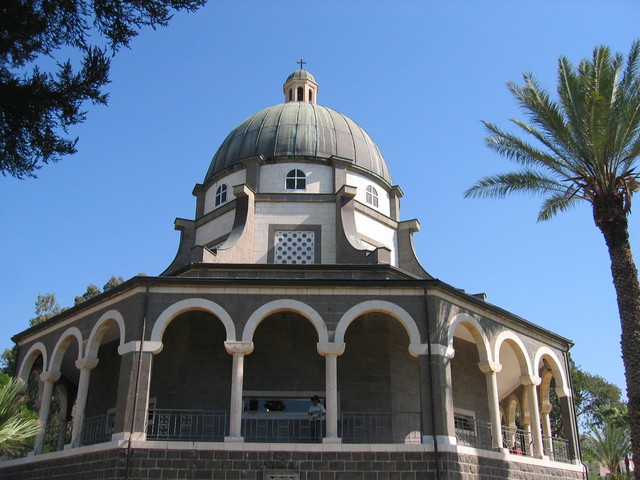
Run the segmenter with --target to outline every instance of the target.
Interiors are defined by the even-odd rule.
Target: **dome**
[[[326,159],[335,156],[351,160],[354,164],[375,174],[392,185],[392,180],[386,163],[379,149],[366,132],[355,122],[348,117],[329,108],[306,102],[294,101],[267,108],[246,119],[229,134],[213,158],[204,181],[206,183],[221,171],[239,164],[244,159],[260,155],[266,158],[290,158],[294,157]],[[291,75],[301,72],[307,72],[299,69]]]
[[[305,70],[299,69],[290,74],[287,79],[285,83],[293,79],[307,79],[312,81],[315,82],[315,79],[311,73]]]

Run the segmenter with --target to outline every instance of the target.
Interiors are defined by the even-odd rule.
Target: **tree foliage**
[[[609,382],[601,376],[592,374],[583,370],[572,361],[570,361],[574,393],[574,399],[576,410],[580,424],[584,427],[591,425],[601,426],[609,419],[618,413],[620,409],[626,409],[626,405],[622,402],[621,397],[622,394],[620,388]]]
[[[627,428],[612,423],[608,423],[601,427],[592,426],[590,433],[586,434],[581,437],[581,444],[585,458],[589,463],[597,465],[603,465],[611,474],[607,477],[613,480],[618,480],[623,478],[627,478],[622,466],[625,458],[631,453],[631,444]]]
[[[29,320],[30,326],[34,326],[47,320],[53,316],[59,314],[63,310],[57,302],[55,294],[51,293],[47,293],[45,294],[39,294],[35,303],[35,312],[36,316]]]
[[[21,385],[19,381],[11,379],[7,374],[0,374],[0,454],[10,454],[18,453],[27,440],[34,436],[37,432],[39,424],[33,413],[28,411],[24,406],[25,398],[21,393]]]
[[[142,27],[166,26],[175,11],[183,10],[192,11],[203,5],[207,0],[123,0],[116,2],[109,0],[72,0],[66,1],[44,0],[3,0],[0,5],[0,172],[19,178],[36,177],[36,172],[44,164],[58,161],[62,156],[75,153],[77,138],[64,138],[70,126],[83,122],[87,114],[82,109],[84,103],[107,104],[107,95],[103,89],[109,81],[110,56],[123,47],[127,47]],[[80,56],[79,65],[74,69],[71,59],[61,60],[62,54]],[[56,60],[51,68],[43,67],[47,58]]]
[[[100,288],[93,284],[89,284],[86,289],[85,293],[80,296],[76,296],[74,299],[74,306],[75,306],[98,295],[101,293]]]
[[[510,133],[491,123],[484,122],[489,134],[486,144],[499,154],[519,164],[519,170],[482,178],[465,192],[466,197],[502,198],[514,193],[536,194],[543,197],[537,220],[547,220],[583,201],[590,204],[595,223],[605,239],[611,263],[611,271],[620,315],[622,356],[625,370],[631,438],[635,457],[640,459],[640,346],[637,340],[640,336],[640,283],[629,240],[628,219],[633,195],[639,188],[638,159],[640,155],[640,41],[634,41],[626,60],[622,54],[614,54],[605,46],[595,47],[592,58],[582,60],[576,68],[565,56],[558,60],[557,96],[550,95],[531,74],[523,75],[524,85],[508,83],[508,88],[527,117],[527,121],[511,120],[518,134]],[[640,468],[635,477],[640,480]]]
[[[112,289],[121,284],[125,281],[124,280],[121,276],[115,277],[117,276],[111,276],[109,280],[107,281],[103,287],[103,291],[105,292]]]

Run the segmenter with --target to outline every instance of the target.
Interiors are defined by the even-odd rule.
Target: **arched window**
[[[291,89],[289,89],[289,100],[290,102],[293,101],[293,90]]]
[[[366,202],[374,207],[378,208],[378,195],[377,190],[372,186],[370,185],[366,187],[366,193],[365,198]]]
[[[215,196],[215,205],[216,207],[226,202],[227,200],[227,186],[226,184],[222,184],[217,188]]]
[[[306,176],[303,170],[295,169],[288,172],[286,176],[286,184],[285,186],[287,190],[306,190]]]
[[[313,103],[313,91],[311,90],[309,90],[309,103]]]
[[[298,87],[297,92],[297,96],[298,96],[297,100],[300,101],[304,101],[304,91],[302,87]]]

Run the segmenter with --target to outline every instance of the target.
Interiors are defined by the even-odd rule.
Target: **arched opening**
[[[53,386],[51,398],[42,398],[42,404],[49,401],[49,411],[43,443],[41,447],[36,445],[37,449],[43,453],[62,450],[66,444],[71,442],[72,417],[73,407],[76,401],[79,381],[79,371],[75,364],[79,357],[79,338],[71,332],[60,341],[52,357],[51,372],[60,372],[60,376]]]
[[[96,365],[90,372],[89,386],[87,392],[81,439],[80,444],[86,445],[110,441],[114,425],[121,360],[118,350],[121,338],[120,328],[116,320],[110,319],[100,326],[96,335],[92,340],[91,350],[97,349],[96,357],[98,361]]]
[[[320,442],[324,435],[324,419],[311,420],[307,414],[311,403],[310,398],[317,394],[324,405],[325,393],[325,359],[317,352],[318,334],[312,322],[299,313],[290,311],[281,311],[265,317],[257,326],[253,336],[254,351],[245,358],[244,370],[243,423],[243,435],[245,441],[268,442]]]
[[[562,461],[567,461],[573,456],[569,440],[572,436],[570,429],[571,424],[569,402],[565,396],[564,381],[557,360],[549,354],[542,354],[539,359],[537,365],[537,373],[541,380],[538,390],[538,395],[542,430],[544,454],[550,458]]]
[[[479,448],[492,449],[490,406],[485,374],[479,369],[480,357],[479,350],[480,346],[476,344],[474,334],[479,335],[475,327],[459,322],[454,331],[453,342],[454,356],[450,361],[454,415],[454,422],[458,444]]]
[[[420,414],[420,402],[418,360],[408,353],[409,337],[406,330],[400,322],[385,312],[369,312],[361,315],[348,325],[344,337],[345,353],[338,358],[338,385],[342,440],[346,443],[421,443]]]
[[[226,436],[229,410],[232,359],[225,349],[226,331],[222,322],[211,313],[198,310],[193,310],[182,313],[171,321],[163,332],[162,340],[163,348],[154,358],[150,384],[147,438],[157,440],[220,441]]]
[[[45,359],[43,351],[36,348],[32,348],[23,361],[18,376],[23,382],[23,393],[26,397],[25,402],[25,407],[36,415],[42,404],[43,383],[40,378],[44,369]],[[17,457],[25,457],[29,452],[34,450],[35,444],[35,437],[31,437],[22,447],[18,448],[12,456]]]
[[[533,440],[530,422],[530,403],[520,377],[528,374],[526,359],[522,346],[514,339],[510,337],[501,342],[496,361],[503,367],[497,375],[498,393],[500,405],[507,414],[506,425],[502,425],[503,446],[513,453],[527,455],[533,454]]]
[[[304,92],[303,87],[298,87],[297,92],[297,101],[304,101]]]

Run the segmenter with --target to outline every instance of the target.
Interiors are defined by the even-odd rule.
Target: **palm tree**
[[[627,477],[623,473],[622,468],[622,464],[625,458],[630,453],[631,447],[627,430],[622,426],[612,423],[606,424],[602,429],[592,426],[590,434],[582,436],[582,445],[585,455],[599,465],[603,465],[611,474],[611,479],[614,480]]]
[[[14,454],[19,453],[24,443],[36,434],[38,430],[39,423],[37,419],[29,417],[23,408],[25,398],[21,393],[21,384],[16,380],[10,379],[0,387],[0,454]]]
[[[582,201],[590,202],[595,223],[602,233],[609,251],[613,281],[616,292],[621,325],[621,345],[627,385],[628,407],[634,457],[640,460],[640,290],[637,271],[630,248],[627,219],[631,209],[632,194],[638,189],[637,159],[640,152],[640,79],[638,68],[640,53],[640,41],[634,41],[626,61],[621,53],[613,55],[607,47],[599,46],[594,49],[593,58],[582,60],[576,69],[564,56],[558,60],[557,99],[553,99],[537,82],[531,74],[523,75],[524,85],[508,84],[509,89],[528,118],[528,122],[511,120],[524,138],[502,130],[494,124],[483,122],[489,131],[488,146],[503,156],[521,165],[518,171],[490,176],[481,179],[464,193],[464,197],[488,197],[501,198],[513,193],[541,194],[543,200],[537,221],[547,220]],[[635,478],[640,480],[640,467]]]

